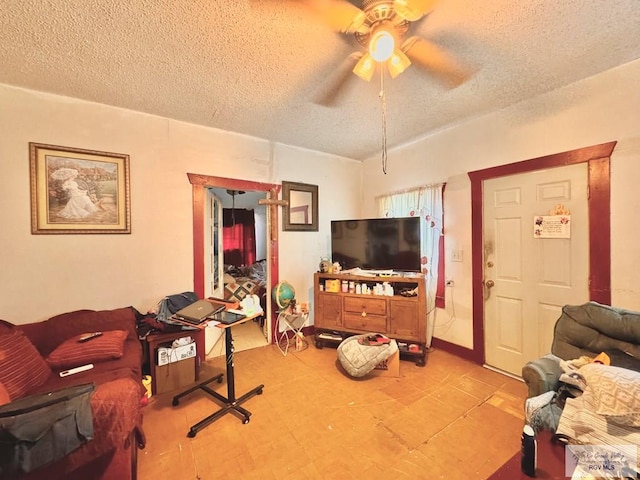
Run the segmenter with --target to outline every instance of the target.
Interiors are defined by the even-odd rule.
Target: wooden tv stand
[[[366,333],[381,333],[397,341],[400,349],[401,357],[414,358],[418,366],[424,366],[426,361],[426,291],[424,274],[415,274],[408,276],[397,275],[387,276],[360,276],[345,274],[314,273],[314,310],[315,344],[317,348],[322,348],[326,345],[336,345],[349,336]],[[394,296],[350,293],[326,291],[326,280],[335,280],[366,284],[372,288],[377,283],[387,282],[393,286]],[[399,292],[415,289],[415,296],[402,296]]]

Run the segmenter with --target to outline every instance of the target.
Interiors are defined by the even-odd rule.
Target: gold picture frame
[[[31,194],[31,220],[32,234],[131,234],[130,210],[129,155],[29,142]]]
[[[282,198],[287,201],[287,205],[283,209],[283,231],[318,231],[318,186],[303,183],[283,181],[282,184]]]

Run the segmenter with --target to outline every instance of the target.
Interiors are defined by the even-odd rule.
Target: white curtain
[[[439,184],[416,188],[408,191],[386,195],[378,197],[378,210],[379,216],[384,218],[401,217],[410,217],[419,216],[421,220],[421,230],[420,234],[421,244],[421,270],[425,277],[427,306],[426,304],[427,318],[427,347],[430,347],[435,323],[435,302],[438,278],[439,248],[440,237],[443,233],[443,207],[442,202],[443,184]]]

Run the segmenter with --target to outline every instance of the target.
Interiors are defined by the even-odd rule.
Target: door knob
[[[493,280],[489,280],[485,282],[485,286],[488,288],[492,288],[495,284]]]

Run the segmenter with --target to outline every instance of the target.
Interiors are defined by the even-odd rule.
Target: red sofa
[[[136,312],[132,307],[101,311],[83,310],[62,314],[41,322],[18,325],[0,321],[0,405],[28,396],[55,391],[68,386],[90,383],[96,385],[90,401],[93,418],[93,438],[70,453],[54,462],[18,476],[19,480],[60,479],[136,479],[137,448],[143,448],[145,441],[142,426],[142,399],[146,392],[142,384],[142,347],[136,332]],[[93,369],[60,378],[59,371],[89,363],[94,365]],[[100,331],[104,334],[83,344],[76,341],[83,333]]]

